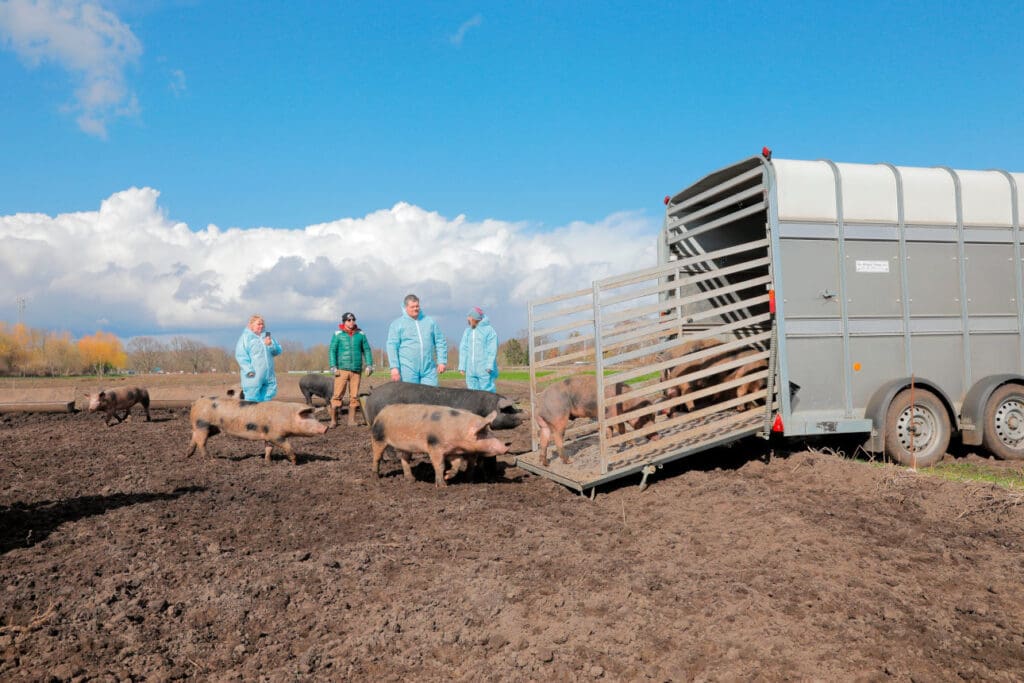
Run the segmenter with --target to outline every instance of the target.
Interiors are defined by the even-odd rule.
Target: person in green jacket
[[[337,427],[337,416],[342,405],[346,385],[348,385],[350,398],[349,404],[348,423],[351,427],[356,425],[355,413],[359,405],[358,399],[360,380],[364,369],[368,377],[373,372],[371,347],[365,335],[357,325],[355,315],[350,312],[345,312],[338,330],[334,334],[330,344],[329,355],[331,369],[334,373],[334,388],[331,400],[331,418],[330,427]]]

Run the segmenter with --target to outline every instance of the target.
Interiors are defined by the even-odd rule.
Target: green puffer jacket
[[[329,356],[331,368],[356,372],[362,372],[363,368],[372,366],[372,355],[371,348],[365,335],[357,326],[351,336],[342,329],[335,332],[330,345]]]

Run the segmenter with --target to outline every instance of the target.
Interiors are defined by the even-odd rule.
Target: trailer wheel
[[[912,403],[910,389],[899,392],[892,401],[886,414],[885,429],[885,453],[892,459],[904,465],[927,467],[934,465],[943,457],[950,441],[951,431],[949,416],[944,405],[932,392],[921,389],[914,390]]]
[[[1012,460],[1024,460],[1024,387],[1014,384],[1006,384],[996,389],[990,397],[985,409],[984,418],[983,445],[993,454],[1001,459]]]

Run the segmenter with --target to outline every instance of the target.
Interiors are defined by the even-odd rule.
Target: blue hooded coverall
[[[421,311],[417,319],[412,318],[403,310],[403,314],[389,325],[386,344],[387,354],[390,367],[399,369],[401,381],[434,386],[438,385],[437,365],[433,359],[436,351],[437,363],[447,364],[447,340],[438,325]]]
[[[270,346],[265,345],[262,338],[246,327],[236,345],[235,356],[240,368],[240,384],[246,400],[255,401],[269,401],[277,394],[277,384],[273,357],[283,352],[281,347],[275,339]]]
[[[497,358],[498,342],[497,334],[488,319],[485,315],[477,324],[476,328],[466,326],[459,348],[459,370],[465,372],[467,388],[496,392],[495,380],[498,374]]]

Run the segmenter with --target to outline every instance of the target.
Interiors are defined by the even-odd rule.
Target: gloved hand
[[[363,373],[365,377],[368,377],[372,375],[374,371],[374,367],[371,365],[365,367]]]
[[[330,369],[333,375],[333,376],[337,377],[340,375],[340,371],[335,367],[331,367]]]

